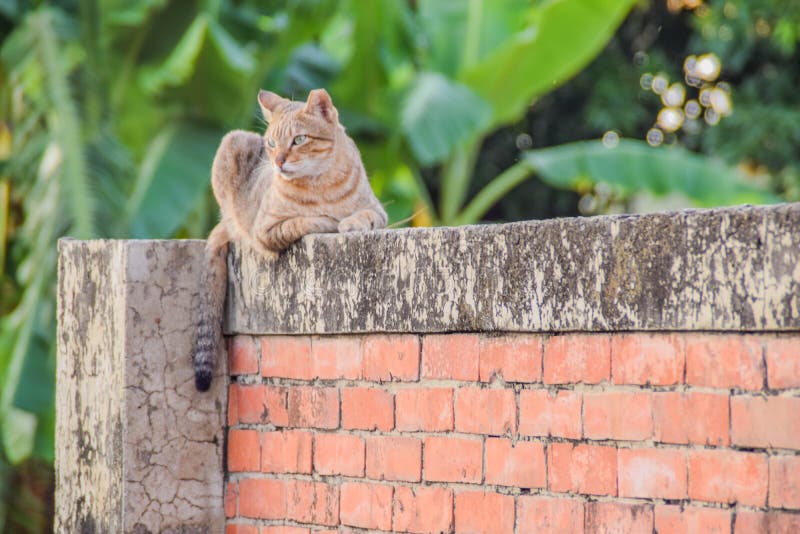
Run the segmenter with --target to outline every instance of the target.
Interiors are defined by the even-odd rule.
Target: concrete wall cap
[[[516,331],[520,332],[705,330],[724,331],[783,331],[800,329],[800,203],[760,207],[749,206],[640,215],[604,216],[444,228],[385,230],[359,234],[312,235],[304,238],[271,263],[251,251],[234,248],[229,257],[229,280],[226,330],[230,333],[277,334],[313,334],[385,332]]]

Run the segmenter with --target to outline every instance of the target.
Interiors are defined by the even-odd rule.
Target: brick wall
[[[231,337],[225,504],[228,534],[358,530],[421,532],[696,532],[800,532],[800,334],[770,335],[657,333],[481,336],[477,334]]]

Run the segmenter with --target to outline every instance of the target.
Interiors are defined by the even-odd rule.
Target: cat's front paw
[[[365,217],[356,216],[352,216],[346,218],[339,222],[338,227],[338,231],[342,233],[364,231],[368,231],[373,229],[372,221]]]

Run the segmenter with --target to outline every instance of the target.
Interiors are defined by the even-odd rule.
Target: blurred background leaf
[[[168,238],[174,235],[206,192],[209,184],[209,171],[217,145],[224,134],[224,130],[195,123],[186,123],[169,126],[159,133],[147,151],[130,196],[126,214],[129,218],[128,235],[134,238]]]
[[[264,129],[254,97],[260,86],[302,100],[311,88],[328,87],[349,133],[356,139],[374,188],[394,224],[456,224],[734,204],[800,200],[800,57],[800,3],[778,0],[227,0],[13,0],[0,2],[0,364],[0,532],[43,532],[52,530],[54,409],[56,240],[59,236],[168,238],[203,237],[216,221],[217,209],[209,188],[209,168],[219,139],[229,128]],[[721,69],[713,80],[691,80],[685,69],[687,57],[715,57]],[[684,88],[680,103],[670,103],[660,84]],[[667,107],[680,122],[665,126],[659,115]],[[701,98],[702,91],[722,99],[722,109]],[[690,102],[701,102],[703,115],[690,118]]]
[[[479,94],[493,104],[495,114],[494,125],[516,120],[529,104],[538,97],[552,90],[575,74],[600,52],[636,0],[586,0],[574,1],[537,2],[530,8],[527,2],[501,2],[508,9],[503,27],[489,26],[489,31],[499,29],[505,40],[494,36],[490,39],[481,39],[488,31],[474,38],[483,44],[487,41],[497,44],[494,48],[475,54],[471,61],[465,61],[461,78]],[[495,2],[486,2],[486,9],[496,11]],[[466,46],[471,46],[468,36]],[[520,20],[526,23],[520,27]]]

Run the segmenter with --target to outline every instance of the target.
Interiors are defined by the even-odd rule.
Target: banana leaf
[[[224,133],[221,129],[195,123],[184,122],[163,132],[155,138],[148,149],[126,210],[131,236],[135,238],[170,238],[197,204],[201,196],[205,194],[209,187],[211,166],[216,149]]]
[[[180,98],[193,115],[224,124],[240,114],[242,109],[254,106],[254,96],[250,84],[241,81],[251,80],[255,74],[255,61],[250,52],[243,47],[217,22],[205,14],[200,14],[187,29],[177,46],[161,64],[144,69],[140,75],[141,83],[150,92],[156,94],[172,89],[176,97]]]
[[[491,109],[487,102],[465,86],[450,80],[438,73],[421,73],[407,96],[401,112],[401,128],[414,154],[423,165],[430,165],[445,158],[456,147],[473,138],[474,132],[482,130],[488,125],[491,119]]]
[[[514,120],[536,99],[571,78],[602,50],[636,0],[551,0],[538,3],[526,13],[527,25],[473,65],[466,65],[458,78],[493,105],[494,112],[492,125],[496,126]]]
[[[534,174],[547,183],[557,188],[584,191],[599,183],[607,184],[618,198],[627,198],[635,193],[647,192],[657,197],[679,192],[698,207],[713,207],[747,203],[760,204],[779,202],[779,198],[762,187],[750,182],[738,171],[717,160],[694,153],[679,147],[651,147],[643,141],[621,140],[615,148],[608,148],[598,141],[584,141],[524,152],[520,162],[505,171],[482,189],[456,219],[457,224],[475,223],[497,202],[517,185]]]

